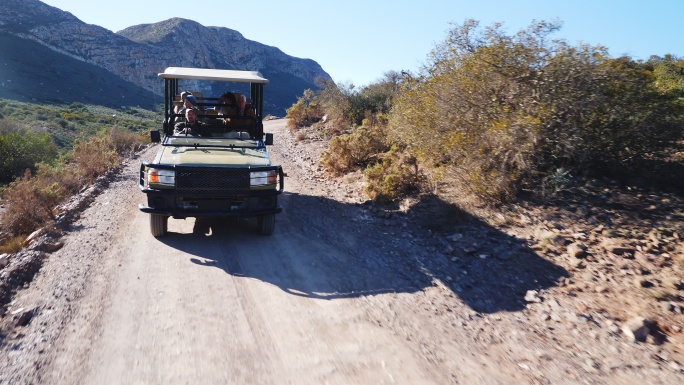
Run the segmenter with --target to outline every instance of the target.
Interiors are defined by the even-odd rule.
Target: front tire
[[[273,234],[275,223],[275,214],[269,214],[271,215],[266,215],[258,217],[258,225],[260,234],[265,236],[269,236]]]
[[[154,237],[160,237],[164,236],[167,232],[168,216],[166,216],[155,214],[150,214],[150,226],[151,232]]]

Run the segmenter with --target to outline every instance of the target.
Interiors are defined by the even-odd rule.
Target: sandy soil
[[[265,131],[275,133],[275,145],[269,150],[275,163],[282,164],[288,175],[282,202],[285,211],[277,216],[275,233],[269,237],[259,236],[252,221],[169,220],[169,235],[158,240],[150,235],[148,217],[136,208],[143,198],[136,185],[140,160],[153,158],[155,146],[133,159],[69,228],[62,248],[50,254],[32,282],[17,293],[1,323],[0,384],[528,384],[673,384],[683,381],[680,334],[670,335],[667,343],[635,343],[620,333],[621,322],[580,290],[569,293],[566,286],[576,274],[567,264],[538,256],[523,245],[524,240],[453,210],[452,205],[414,205],[414,214],[434,211],[432,228],[415,223],[411,212],[388,212],[363,201],[359,179],[327,180],[315,164],[324,143],[299,144],[285,128],[283,119],[267,122]],[[487,251],[454,253],[455,244],[471,237],[491,246]],[[17,325],[17,316],[28,308],[33,316],[26,326]],[[450,239],[438,231],[447,222]],[[603,291],[591,290],[591,296],[605,296]],[[535,290],[539,297],[529,298],[529,290]]]

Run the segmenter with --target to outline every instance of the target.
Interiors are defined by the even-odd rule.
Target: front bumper
[[[140,190],[147,195],[147,203],[138,205],[141,211],[147,213],[173,217],[181,219],[191,217],[252,217],[280,213],[283,209],[278,204],[277,196],[284,191],[284,174],[281,166],[247,167],[237,170],[233,169],[224,179],[236,179],[234,180],[221,180],[221,168],[173,166],[151,164],[145,163],[141,164],[139,184]],[[166,189],[151,188],[145,185],[145,172],[147,167],[176,170],[176,175],[187,174],[190,182],[185,181],[183,186]],[[267,189],[249,189],[249,179],[245,189],[244,178],[240,173],[249,173],[255,171],[269,171],[276,170],[278,180],[275,188]],[[194,172],[198,175],[219,174],[214,178],[202,178],[198,181],[192,178]]]

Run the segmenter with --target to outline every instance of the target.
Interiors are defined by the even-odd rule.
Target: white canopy
[[[203,80],[212,81],[235,82],[246,82],[260,84],[268,84],[268,79],[266,79],[257,71],[227,70],[178,67],[167,67],[163,73],[159,73],[158,76],[165,79],[180,79]]]

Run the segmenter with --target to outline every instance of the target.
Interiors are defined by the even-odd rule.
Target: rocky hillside
[[[152,110],[163,101],[162,97],[156,95],[151,91],[127,81],[101,67],[93,65],[55,51],[37,42],[24,39],[4,32],[0,32],[0,51],[13,53],[0,59],[0,99],[8,99],[33,103],[71,103],[76,102],[99,105],[115,108],[122,106],[137,106]]]
[[[306,88],[315,88],[315,81],[318,77],[329,81],[330,77],[314,60],[294,58],[273,47],[246,39],[239,32],[224,28],[203,26],[195,22],[177,18],[153,24],[130,27],[116,34],[104,28],[84,23],[69,13],[47,5],[37,0],[5,0],[0,3],[0,31],[37,42],[53,50],[90,64],[103,68],[127,81],[157,94],[161,93],[162,84],[156,75],[168,66],[187,66],[258,70],[272,82],[267,89],[265,109],[267,113],[281,115]],[[33,74],[24,74],[30,78]]]
[[[315,81],[319,78],[329,81],[330,77],[314,60],[294,58],[285,54],[277,48],[258,43],[244,38],[239,32],[227,28],[217,27],[205,27],[196,22],[179,18],[174,18],[159,23],[135,26],[119,31],[119,35],[154,49],[158,49],[167,55],[172,52],[172,57],[165,62],[178,66],[195,66],[209,68],[227,68],[248,70],[257,69],[271,82],[266,88],[266,109],[280,116],[284,115],[284,109],[292,105],[305,88],[316,88]],[[158,87],[161,85],[155,77],[148,86]],[[211,92],[215,94],[224,90],[217,89]]]

